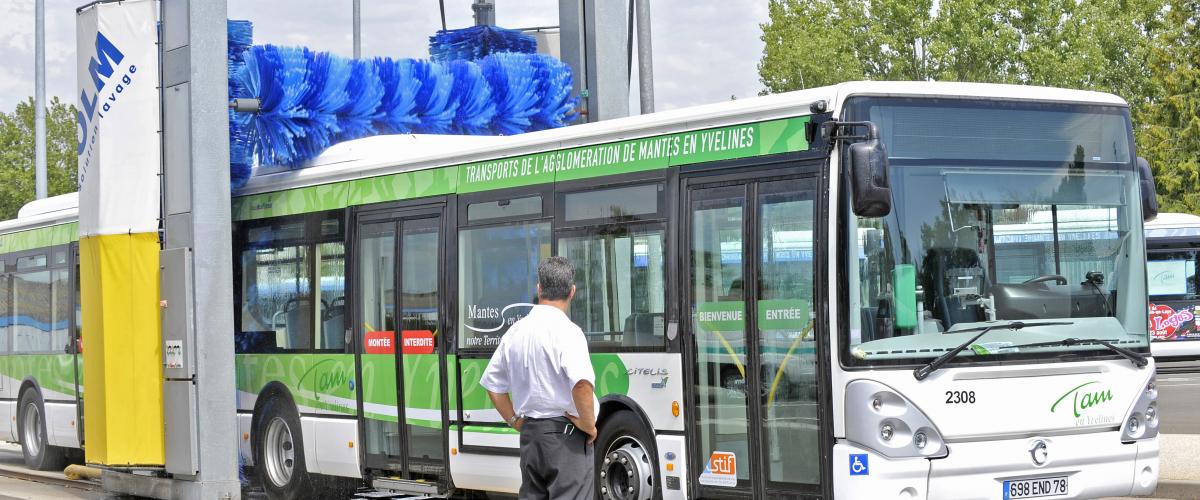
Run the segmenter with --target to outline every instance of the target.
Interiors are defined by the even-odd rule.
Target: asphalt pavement
[[[0,443],[0,500],[30,499],[47,500],[77,500],[82,499],[91,500],[114,499],[118,497],[109,495],[98,489],[98,484],[79,480],[72,485],[60,471],[33,471],[25,468],[20,446],[12,443]]]
[[[77,500],[81,499],[92,500],[111,498],[102,492],[92,492],[79,489],[65,488],[60,486],[19,479],[0,476],[0,500]]]
[[[1167,499],[1200,499],[1200,469],[1195,458],[1200,456],[1200,362],[1159,362],[1156,386],[1159,390],[1158,401],[1160,412],[1160,477],[1159,486],[1153,497]]]
[[[1159,372],[1157,376],[1157,384],[1159,392],[1158,399],[1161,419],[1160,432],[1166,434],[1200,434],[1200,362],[1164,362],[1159,364]]]

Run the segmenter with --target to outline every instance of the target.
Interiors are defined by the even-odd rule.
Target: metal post
[[[241,496],[238,475],[238,441],[236,416],[233,335],[215,333],[233,331],[232,256],[229,165],[227,71],[227,6],[224,0],[162,0],[162,61],[164,226],[162,267],[165,279],[161,297],[191,297],[187,300],[170,301],[164,323],[163,338],[181,340],[190,369],[164,369],[164,415],[167,419],[167,470],[175,475],[172,499],[237,499]],[[184,307],[191,314],[177,314]],[[189,431],[189,417],[195,424]]]
[[[629,102],[630,82],[629,13],[627,3],[622,1],[600,0],[559,0],[561,59],[570,66],[573,72],[573,90],[581,96],[579,111],[581,115],[580,123],[591,122],[628,116],[630,108]]]
[[[353,15],[353,56],[356,60],[361,57],[361,9],[360,0],[353,0],[352,17]]]
[[[45,23],[44,0],[36,0],[35,13],[35,132],[35,190],[37,199],[43,199],[47,197],[46,143],[45,106]]]
[[[474,20],[476,25],[495,25],[495,8],[493,0],[476,0],[472,5],[472,9],[474,12]]]
[[[649,0],[636,0],[637,49],[638,53],[640,101],[641,114],[654,113],[653,68],[652,59],[651,26],[649,6]]]

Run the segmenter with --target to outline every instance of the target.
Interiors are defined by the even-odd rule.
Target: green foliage
[[[769,21],[763,25],[764,55],[759,65],[760,77],[768,92],[779,92],[831,84],[848,80],[942,80],[1042,85],[1110,91],[1139,97],[1147,79],[1145,35],[1157,25],[1161,8],[1148,0],[940,0],[935,11],[932,0],[770,0]]]
[[[796,90],[855,80],[935,80],[1038,85],[1111,92],[1130,102],[1139,154],[1147,158],[1155,172],[1162,210],[1200,213],[1200,21],[1200,0],[940,0],[935,10],[931,0],[770,0],[768,22],[762,25],[765,48],[758,70],[766,93]]]
[[[34,117],[35,107],[32,98],[18,104],[12,113],[0,113],[0,220],[7,220],[15,218],[20,207],[35,198],[35,136]],[[47,189],[49,196],[77,191],[76,179],[77,175],[76,108],[54,97],[50,100],[46,115]]]
[[[1149,161],[1154,171],[1161,211],[1200,213],[1200,0],[1172,0],[1163,31],[1155,37],[1149,57],[1149,69],[1154,87],[1147,103],[1134,114],[1137,124],[1135,131],[1139,154]]]

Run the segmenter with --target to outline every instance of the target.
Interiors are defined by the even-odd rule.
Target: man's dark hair
[[[538,280],[541,290],[541,299],[555,301],[566,300],[569,296],[574,283],[575,267],[566,257],[554,256],[543,259],[539,264],[538,271]]]

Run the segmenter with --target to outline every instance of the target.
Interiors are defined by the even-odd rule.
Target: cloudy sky
[[[755,69],[763,47],[759,25],[767,20],[767,0],[726,0],[719,2],[697,2],[693,0],[651,0],[656,101],[659,110],[754,96],[761,88]],[[352,56],[351,0],[228,0],[229,18],[252,20],[255,30],[255,42],[302,46]],[[438,0],[362,0],[362,55],[426,58],[428,37],[441,27]],[[34,0],[0,0],[0,111],[11,111],[17,102],[34,93]],[[46,0],[47,94],[76,103],[75,9],[87,0]],[[558,25],[558,0],[495,0],[497,25],[512,28]],[[447,24],[451,29],[472,25],[470,0],[445,0]]]

